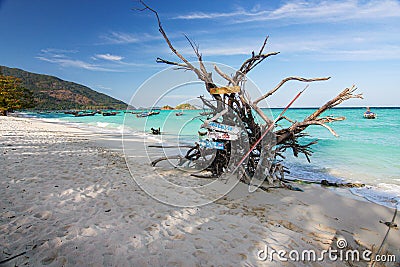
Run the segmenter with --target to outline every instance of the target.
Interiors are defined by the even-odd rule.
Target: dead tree
[[[267,58],[279,54],[279,52],[265,52],[268,36],[265,39],[258,53],[252,52],[250,56],[234,74],[228,75],[214,65],[214,70],[225,80],[228,88],[241,88],[236,92],[215,93],[217,86],[214,82],[211,72],[207,71],[199,47],[186,36],[188,42],[197,58],[198,68],[189,62],[172,44],[163,27],[158,13],[141,0],[139,1],[143,6],[140,11],[149,11],[153,13],[157,20],[159,31],[170,49],[180,61],[173,61],[157,58],[156,62],[175,66],[179,69],[191,71],[204,83],[205,88],[214,101],[210,101],[203,97],[200,97],[206,107],[212,110],[212,114],[208,122],[218,117],[224,125],[237,125],[239,119],[244,129],[241,134],[245,134],[250,148],[257,143],[265,129],[276,123],[262,111],[258,104],[272,95],[286,83],[290,81],[296,81],[306,83],[327,80],[331,77],[310,78],[296,77],[289,77],[284,79],[271,90],[257,99],[253,101],[247,96],[244,87],[246,75]],[[283,163],[283,153],[290,148],[296,157],[302,153],[310,162],[311,146],[318,141],[302,144],[298,140],[308,135],[303,131],[311,125],[319,125],[328,129],[333,135],[337,136],[336,132],[326,124],[336,121],[344,120],[344,117],[320,117],[323,112],[336,106],[349,98],[362,98],[362,94],[354,94],[357,87],[353,86],[345,89],[339,94],[301,122],[293,121],[286,117],[281,117],[292,124],[286,128],[273,130],[267,134],[267,138],[256,145],[249,155],[247,160],[240,166],[238,174],[240,179],[248,184],[253,177],[262,180],[266,180],[270,184],[282,181],[286,170]],[[213,159],[205,170],[211,172],[211,177],[217,177],[233,169],[229,165],[232,160],[231,156],[235,150],[244,149],[231,141],[214,139],[224,143],[224,150],[217,150]],[[195,162],[204,157],[207,151],[197,144],[190,148],[184,157],[180,157],[180,160]],[[259,125],[256,121],[252,111],[256,112],[266,124]],[[153,166],[161,160],[167,159],[163,158],[154,161]],[[223,113],[228,109],[232,112]]]

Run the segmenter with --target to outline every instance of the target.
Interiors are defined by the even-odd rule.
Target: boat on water
[[[371,112],[369,113],[364,113],[363,117],[367,119],[376,119],[377,116],[376,113]]]
[[[93,116],[98,112],[91,112],[89,113],[75,113],[74,116],[77,117]]]
[[[136,117],[140,118],[143,117],[147,117],[155,115],[157,115],[161,112],[159,111],[151,111],[149,112],[143,112],[136,114]]]
[[[114,116],[118,114],[118,112],[102,112],[102,115],[105,116]]]
[[[74,115],[78,113],[77,111],[72,110],[70,111],[64,111],[64,114],[70,115]]]
[[[369,107],[368,106],[366,112],[364,112],[363,117],[366,119],[375,119],[377,117],[376,113],[372,112],[371,112]]]
[[[180,112],[175,113],[176,116],[180,116],[184,115],[184,114],[182,109]]]
[[[150,112],[143,112],[135,115],[137,116],[135,117],[139,117],[137,118],[152,116],[148,113]]]

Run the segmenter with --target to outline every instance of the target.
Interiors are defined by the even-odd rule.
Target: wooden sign
[[[208,148],[217,149],[223,150],[224,148],[224,144],[220,142],[216,142],[205,140],[200,140],[199,143],[200,146],[204,148]]]
[[[211,88],[210,90],[210,94],[227,94],[236,93],[240,92],[240,86],[229,86],[227,87],[223,87]]]
[[[204,126],[207,127],[205,128],[216,130],[225,132],[234,134],[238,134],[240,131],[239,127],[227,125],[226,124],[222,124],[215,122],[210,122]]]
[[[210,138],[214,139],[231,140],[237,140],[238,138],[238,136],[237,135],[224,132],[208,132],[207,137]]]

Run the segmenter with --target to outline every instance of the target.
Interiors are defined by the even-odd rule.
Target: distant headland
[[[47,75],[34,73],[15,68],[11,68],[4,66],[0,66],[0,75],[11,76],[19,79],[23,87],[31,91],[34,99],[34,109],[41,110],[58,110],[81,109],[125,109],[129,106],[125,102],[96,91],[86,86],[77,83],[66,81],[56,77]]]

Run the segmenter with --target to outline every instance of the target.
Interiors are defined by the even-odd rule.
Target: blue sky
[[[249,74],[249,78],[264,92],[274,87],[279,81],[288,76],[318,77],[331,76],[331,80],[312,84],[296,105],[301,106],[319,106],[346,87],[356,84],[365,97],[365,100],[351,100],[346,104],[352,106],[400,106],[400,1],[394,0],[274,1],[233,0],[209,1],[188,1],[178,0],[164,1],[148,0],[147,3],[159,12],[164,27],[176,47],[189,59],[195,59],[183,33],[199,44],[204,60],[222,63],[237,68],[253,51],[258,51],[265,36],[270,35],[266,51],[281,51],[279,55],[269,58]],[[150,77],[167,67],[154,61],[158,57],[177,61],[159,34],[154,16],[148,12],[139,12],[131,9],[141,5],[136,1],[82,0],[56,1],[0,0],[0,64],[39,73],[48,74],[79,83],[122,100],[129,101],[134,92]],[[273,107],[285,105],[304,85],[292,81],[269,100],[269,105]],[[180,102],[179,97],[170,98],[172,106]],[[149,96],[155,92],[148,91]],[[143,98],[143,105],[147,104]]]

